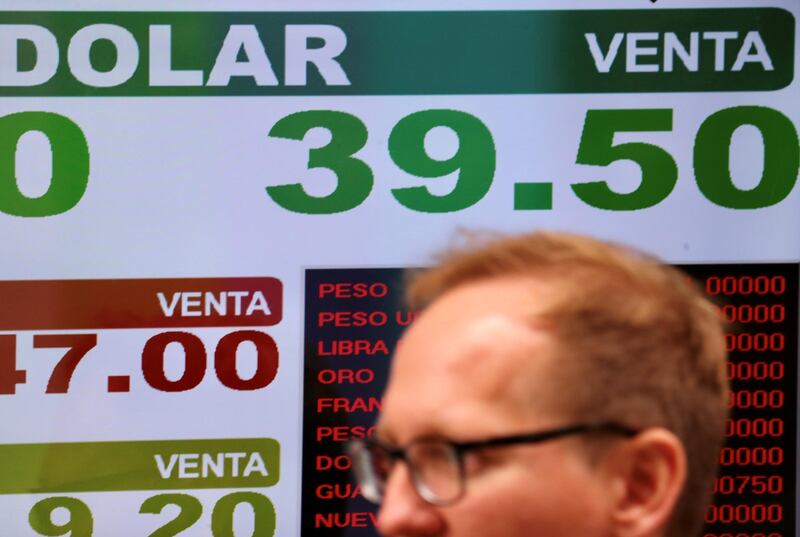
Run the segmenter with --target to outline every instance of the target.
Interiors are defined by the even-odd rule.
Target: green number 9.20
[[[29,514],[29,522],[32,529],[41,535],[49,537],[68,535],[72,537],[91,537],[93,532],[93,520],[91,512],[88,506],[80,500],[70,497],[51,497],[42,500],[35,504]],[[61,508],[66,509],[69,514],[67,521],[62,524],[55,524],[52,518],[53,512]]]

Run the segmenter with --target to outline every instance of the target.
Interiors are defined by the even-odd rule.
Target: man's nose
[[[423,500],[416,491],[406,464],[400,463],[395,465],[386,484],[377,522],[380,533],[386,537],[405,535],[414,536],[438,536],[443,535],[446,528],[446,522],[439,508]]]

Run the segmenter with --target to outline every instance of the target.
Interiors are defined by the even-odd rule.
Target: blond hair
[[[411,274],[405,295],[411,307],[421,308],[463,283],[500,277],[519,276],[555,289],[545,305],[536,304],[536,321],[544,321],[553,333],[561,353],[557,381],[573,383],[564,410],[582,420],[616,420],[637,428],[664,427],[676,434],[686,449],[689,476],[667,531],[674,537],[699,534],[717,470],[719,453],[723,440],[728,384],[725,366],[726,355],[721,317],[716,309],[682,272],[640,252],[582,236],[563,233],[539,232],[520,236],[502,237],[469,237],[466,245],[444,252],[437,267]]]

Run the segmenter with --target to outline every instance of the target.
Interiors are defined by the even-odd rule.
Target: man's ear
[[[611,513],[616,537],[648,537],[662,535],[681,495],[687,472],[686,454],[681,442],[675,434],[663,428],[653,428],[643,431],[631,439],[618,444],[606,460],[607,469],[610,473],[612,498]]]

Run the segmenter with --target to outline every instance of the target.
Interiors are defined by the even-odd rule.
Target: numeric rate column
[[[714,504],[707,509],[705,537],[786,537],[795,535],[796,499],[796,443],[798,330],[798,264],[751,264],[747,265],[709,265],[684,267],[703,287],[708,297],[717,303],[726,324],[726,344],[729,355],[727,373],[732,387],[727,402],[730,413],[725,429],[726,443],[720,454],[720,473],[714,485]]]

